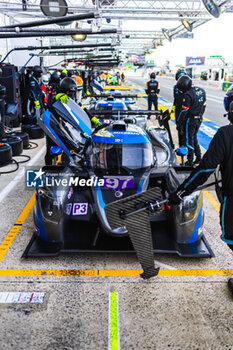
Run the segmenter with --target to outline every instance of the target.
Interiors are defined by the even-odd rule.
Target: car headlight
[[[54,223],[59,223],[59,222],[61,218],[61,212],[62,208],[61,203],[58,199],[53,197],[50,193],[45,190],[40,189],[39,191],[38,189],[38,202],[41,214],[48,221],[50,221]]]
[[[198,214],[202,205],[202,193],[199,191],[195,191],[197,192],[194,192],[190,195],[185,197],[179,206],[176,206],[175,210],[178,223],[181,225],[186,224],[195,220],[196,220]]]

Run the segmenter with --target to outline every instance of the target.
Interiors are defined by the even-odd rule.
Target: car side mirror
[[[182,156],[180,157],[185,156],[188,154],[188,148],[186,146],[182,146],[178,148],[177,147],[176,152],[177,156]]]
[[[58,146],[51,146],[50,150],[50,154],[53,156],[57,156],[62,154],[62,148]]]

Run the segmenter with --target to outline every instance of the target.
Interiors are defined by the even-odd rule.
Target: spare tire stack
[[[6,143],[0,143],[0,167],[6,165],[11,161],[12,157],[12,149],[10,145]]]
[[[23,151],[23,142],[21,138],[17,136],[13,136],[9,135],[10,136],[6,135],[8,136],[0,137],[0,143],[4,143],[10,145],[12,149],[12,156],[19,156]],[[1,163],[1,159],[0,161]]]
[[[16,131],[9,134],[12,136],[16,136],[21,138],[23,142],[23,149],[28,149],[29,147],[29,134],[23,131]]]
[[[26,125],[22,125],[22,131],[28,133],[30,139],[40,139],[44,137],[44,131],[38,126],[40,125],[27,124]]]

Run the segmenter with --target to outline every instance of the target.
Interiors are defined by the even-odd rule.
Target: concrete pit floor
[[[34,192],[25,189],[25,176],[20,177],[20,172],[25,166],[21,164],[19,172],[0,176],[0,203],[1,217],[0,248],[0,292],[27,292],[31,293],[44,292],[45,296],[42,304],[26,303],[0,303],[0,350],[16,349],[21,350],[87,350],[120,349],[129,350],[200,349],[233,350],[233,297],[227,288],[227,281],[233,268],[232,253],[219,237],[221,233],[216,202],[211,199],[214,206],[210,202],[210,198],[217,199],[212,191],[210,197],[204,196],[205,219],[204,233],[216,257],[209,259],[183,259],[175,255],[155,254],[154,258],[164,274],[146,281],[138,277],[140,266],[134,254],[72,254],[49,258],[36,258],[22,259],[21,256],[33,233],[33,218],[31,210],[20,228],[14,225]],[[44,149],[45,139],[35,141],[40,145],[37,149],[25,151],[35,162],[33,166],[43,166]],[[171,123],[172,132],[177,143],[175,125]],[[138,102],[142,108],[146,107],[146,100],[142,99]],[[78,276],[81,270],[86,270],[86,275]],[[108,271],[110,276],[100,276]],[[9,184],[13,189],[8,192]],[[117,301],[113,298],[117,295]]]

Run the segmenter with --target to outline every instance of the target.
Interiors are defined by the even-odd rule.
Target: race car
[[[141,108],[136,105],[135,99],[139,96],[130,94],[122,94],[122,92],[115,90],[110,90],[104,94],[91,96],[92,98],[89,109],[91,113],[99,115],[97,116],[105,121],[103,122],[109,122],[121,118],[125,117],[117,112],[121,111],[135,111],[134,116],[137,125],[143,128],[146,128],[146,117],[139,114]],[[103,111],[105,113],[100,113]]]
[[[106,81],[107,85],[119,85],[121,84],[121,80],[119,75],[112,75],[108,74],[107,79]]]
[[[183,257],[212,257],[213,253],[203,234],[203,223],[204,219],[202,194],[200,190],[186,197],[179,206],[169,206],[167,200],[168,193],[174,191],[184,178],[189,174],[191,169],[180,166],[171,147],[167,130],[162,127],[163,121],[168,115],[158,111],[153,111],[160,119],[160,128],[154,127],[144,130],[136,125],[124,120],[118,120],[109,125],[104,125],[98,130],[91,131],[91,123],[85,112],[71,99],[67,105],[58,100],[53,106],[60,117],[59,121],[47,110],[39,121],[40,126],[57,145],[56,149],[51,151],[56,154],[63,150],[66,160],[62,164],[42,167],[43,179],[36,191],[34,214],[35,232],[23,256],[54,256],[62,252],[135,252],[144,271],[142,277],[147,278],[158,274],[153,266],[153,253],[175,253]]]

